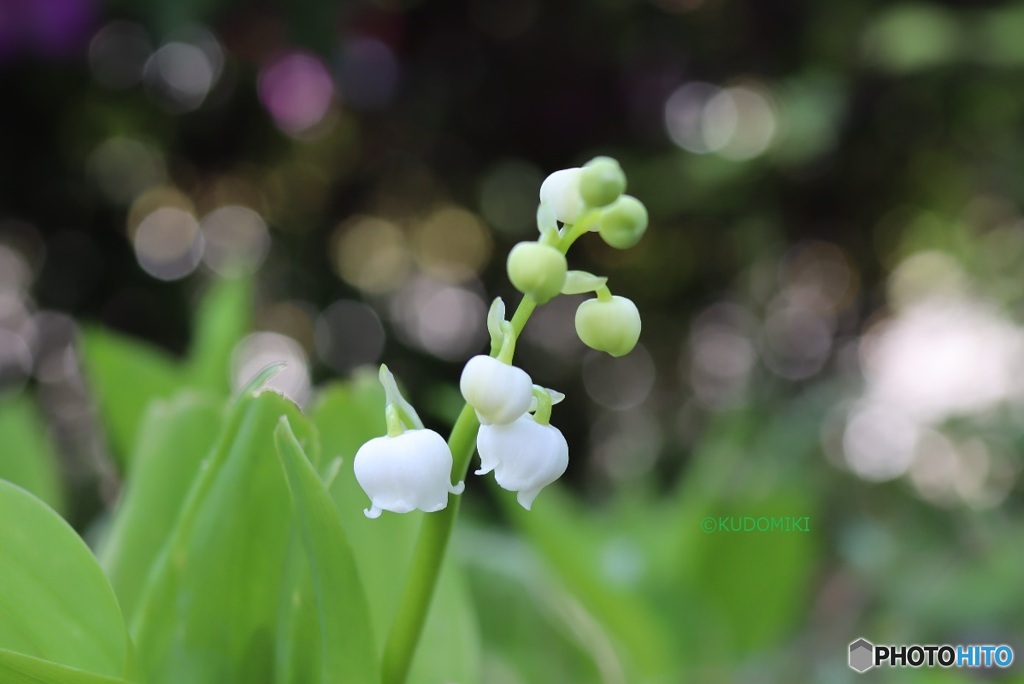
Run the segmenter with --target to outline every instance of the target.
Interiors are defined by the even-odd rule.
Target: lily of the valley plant
[[[379,376],[385,389],[387,434],[366,442],[354,456],[354,476],[371,500],[365,515],[374,519],[386,511],[398,514],[418,510],[428,512],[415,551],[408,584],[384,653],[383,668],[384,684],[400,684],[405,680],[426,616],[458,508],[458,498],[449,501],[449,494],[461,495],[475,447],[482,464],[475,474],[483,476],[493,473],[498,486],[515,493],[519,503],[529,510],[544,487],[559,479],[569,465],[567,440],[551,422],[552,406],[563,400],[563,394],[534,384],[527,372],[513,365],[516,341],[535,308],[562,294],[593,293],[597,296],[580,304],[574,321],[579,338],[589,347],[617,357],[632,351],[638,340],[642,325],[637,307],[627,298],[611,294],[606,278],[567,268],[566,253],[576,240],[588,232],[597,232],[608,245],[622,250],[636,245],[646,230],[648,219],[645,207],[638,199],[624,194],[627,179],[616,160],[600,156],[580,168],[563,169],[552,174],[542,183],[537,218],[539,239],[520,243],[510,251],[506,267],[511,284],[524,295],[511,319],[506,319],[504,302],[498,297],[492,304],[486,321],[491,340],[490,354],[471,357],[461,375],[460,388],[466,403],[447,440],[424,426],[414,408],[405,400],[387,367],[382,365]]]

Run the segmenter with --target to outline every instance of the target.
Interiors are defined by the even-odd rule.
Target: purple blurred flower
[[[274,119],[279,128],[290,134],[299,134],[318,124],[327,113],[334,97],[334,88],[332,78],[324,62],[314,55],[299,51],[291,51],[274,58],[262,68],[259,78],[259,94],[261,100]]]
[[[48,59],[64,59],[82,55],[96,23],[97,11],[97,0],[0,0],[0,60],[12,59],[22,54],[36,56]]]

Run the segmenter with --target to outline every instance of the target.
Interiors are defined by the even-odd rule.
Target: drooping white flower
[[[461,392],[468,404],[474,408],[482,425],[501,424],[511,423],[528,411],[532,400],[533,385],[530,376],[521,369],[488,356],[478,355],[469,360],[463,370],[460,381]]]
[[[584,202],[580,193],[581,168],[571,168],[557,171],[551,174],[543,181],[539,193],[541,203],[549,205],[554,211],[556,218],[563,223],[572,224],[576,222],[584,207]]]
[[[425,429],[411,429],[395,436],[384,436],[372,439],[361,446],[355,457],[353,466],[356,479],[371,500],[371,507],[363,512],[368,518],[378,518],[383,510],[405,513],[418,509],[429,513],[446,508],[449,494],[460,494],[464,489],[463,481],[453,486],[450,482],[453,458],[447,443],[437,432]]]
[[[532,415],[526,414],[509,425],[483,425],[478,433],[477,447],[481,460],[481,467],[475,474],[482,475],[493,470],[498,484],[504,489],[517,492],[517,500],[528,511],[541,489],[555,481],[566,471],[568,464],[568,445],[562,433],[551,425],[538,423]]]

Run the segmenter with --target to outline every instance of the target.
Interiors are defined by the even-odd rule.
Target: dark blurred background
[[[0,379],[6,393],[32,392],[61,440],[70,479],[88,483],[98,453],[88,396],[71,349],[79,326],[97,324],[135,335],[178,355],[188,345],[192,307],[211,280],[242,265],[258,282],[253,334],[238,349],[239,383],[260,358],[289,358],[285,390],[302,403],[313,385],[386,360],[429,422],[441,427],[457,411],[460,363],[485,347],[484,311],[493,296],[517,300],[504,275],[504,257],[515,242],[534,237],[538,185],[548,173],[606,153],[619,159],[652,220],[639,247],[620,253],[591,236],[570,255],[570,265],[609,276],[612,291],[636,300],[645,320],[640,347],[620,360],[589,352],[576,338],[571,319],[580,297],[563,297],[537,312],[520,346],[520,362],[538,382],[567,393],[553,420],[568,436],[573,460],[567,479],[583,497],[599,504],[617,490],[641,488],[654,498],[671,493],[716,429],[729,431],[756,465],[738,458],[716,482],[741,503],[763,477],[810,493],[801,504],[825,530],[808,577],[807,607],[854,606],[848,628],[879,599],[869,587],[896,567],[944,567],[1019,537],[1024,340],[1021,324],[1024,202],[1024,3],[702,0],[255,2],[220,0],[0,0]],[[984,611],[948,614],[950,624],[1001,636],[1024,601],[1021,574],[989,576],[981,560],[963,581],[990,592]],[[917,615],[926,625],[956,573],[951,570]],[[997,567],[1022,568],[1017,551]]]

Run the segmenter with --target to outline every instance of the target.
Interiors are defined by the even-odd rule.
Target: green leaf
[[[442,567],[435,594],[407,680],[407,684],[435,684],[439,682],[474,682],[483,681],[480,675],[481,661],[481,646],[480,628],[469,591],[466,573],[454,553],[450,552]]]
[[[317,603],[308,559],[298,530],[293,530],[287,564],[284,588],[282,592],[280,614],[277,629],[276,643],[277,647],[275,684],[304,684],[318,680],[321,665],[320,660],[308,656],[312,653],[320,653],[321,637]],[[340,459],[335,459],[327,468],[323,480],[325,488],[329,488],[337,473]]]
[[[168,397],[184,385],[176,363],[163,352],[145,343],[108,331],[94,328],[83,331],[81,339],[82,355],[88,383],[94,395],[113,452],[125,471],[129,469],[128,454],[134,448],[142,418],[148,405],[154,399]]]
[[[131,458],[133,469],[114,514],[110,527],[99,551],[101,563],[117,595],[124,615],[130,620],[147,576],[177,520],[191,485],[214,444],[224,416],[224,401],[198,392],[185,392],[169,400],[158,400],[151,404],[142,425],[142,436]]]
[[[0,648],[71,667],[113,677],[124,676],[128,661],[128,635],[115,595],[87,546],[63,519],[32,494],[6,481],[0,482],[0,562]],[[15,668],[14,659],[8,658],[8,667]]]
[[[812,520],[806,533],[790,525],[790,531],[746,532],[717,531],[700,537],[690,548],[696,567],[692,582],[699,590],[698,610],[702,616],[701,640],[707,662],[726,661],[738,662],[744,654],[772,648],[796,633],[810,601],[806,588],[812,583],[820,538]],[[738,528],[755,527],[757,518],[802,517],[811,509],[811,499],[801,488],[771,490],[767,495],[750,492],[717,505],[711,512],[711,519],[736,517]]]
[[[326,457],[342,457],[343,465],[330,489],[352,549],[369,603],[378,646],[383,648],[404,590],[413,549],[424,513],[386,514],[375,520],[367,519],[363,513],[370,501],[355,479],[352,465],[355,453],[363,443],[386,432],[384,416],[385,395],[372,370],[356,375],[350,382],[333,384],[324,389],[311,413],[321,437],[321,444]],[[437,590],[418,650],[413,661],[408,681],[412,684],[435,684],[442,681],[465,682],[479,681],[480,649],[477,624],[458,563],[449,558],[442,568]]]
[[[204,296],[196,312],[192,342],[188,356],[187,373],[192,385],[225,395],[230,392],[231,380],[231,359],[234,348],[250,328],[252,297],[252,284],[250,278],[234,278],[217,281]]]
[[[675,648],[662,621],[642,595],[608,581],[601,571],[608,546],[610,523],[585,510],[556,484],[545,489],[532,511],[525,511],[508,492],[500,491],[497,496],[508,516],[545,558],[564,583],[624,648],[645,679],[670,670]]]
[[[351,471],[351,463],[358,448],[368,440],[386,434],[386,425],[384,417],[385,393],[379,382],[376,369],[364,369],[347,382],[335,382],[324,387],[310,411],[311,418],[318,428],[324,455],[331,458],[341,456],[347,464],[346,470]],[[353,493],[365,497],[360,488]],[[348,479],[358,488],[353,476]]]
[[[182,510],[140,596],[131,626],[143,672],[149,684],[217,684],[234,681],[255,684],[272,682],[276,667],[274,644],[293,523],[292,503],[274,448],[273,432],[279,418],[286,415],[309,453],[318,458],[315,434],[295,405],[273,392],[242,396],[233,405],[212,453],[191,485]]]
[[[835,389],[825,385],[808,391],[784,404],[746,408],[720,415],[708,430],[691,463],[687,477],[662,518],[673,531],[663,547],[668,553],[662,557],[663,592],[677,586],[692,587],[691,592],[674,592],[683,602],[672,606],[679,615],[696,612],[704,616],[699,627],[679,621],[675,632],[691,630],[685,637],[684,658],[694,664],[734,661],[747,654],[770,649],[792,636],[809,606],[806,589],[815,571],[817,554],[822,542],[817,523],[817,489],[807,478],[808,464],[820,448],[820,426],[827,409],[835,404]],[[714,520],[733,517],[810,517],[809,532],[757,532],[705,531],[700,524],[707,516]]]
[[[63,665],[6,650],[0,648],[0,681],[9,684],[133,684],[127,679],[110,677]]]
[[[501,671],[485,671],[476,681],[568,682],[623,682],[635,680],[626,677],[624,661],[611,646],[607,630],[599,625],[587,607],[578,600],[554,574],[535,549],[528,545],[521,536],[475,526],[470,520],[459,527],[463,534],[457,552],[468,564],[468,582],[481,604],[489,607],[480,617],[482,635],[488,646],[488,667],[500,662]],[[497,674],[505,671],[516,671],[517,679]]]
[[[20,486],[33,493],[58,512],[63,512],[65,504],[59,474],[57,457],[46,426],[38,414],[31,400],[26,395],[17,395],[0,401],[0,477]]]
[[[282,416],[275,431],[275,442],[295,508],[298,525],[308,559],[319,613],[321,641],[321,682],[351,682],[355,684],[371,684],[381,679],[369,611],[352,552],[330,496],[298,443],[287,419]]]
[[[322,667],[321,656],[322,643],[317,602],[308,560],[302,540],[296,529],[292,536],[287,557],[284,581],[280,599],[279,617],[275,637],[275,684],[305,684],[320,681]]]
[[[0,648],[0,680],[7,684],[128,684],[127,680],[97,674],[6,650]]]
[[[332,384],[323,391],[311,412],[311,416],[321,436],[321,445],[326,456],[343,458],[343,466],[330,490],[356,558],[370,606],[377,645],[383,645],[399,603],[420,519],[419,514],[387,514],[375,520],[368,520],[362,511],[369,506],[369,500],[355,479],[352,464],[355,453],[363,443],[386,432],[384,417],[385,394],[375,376],[368,373],[356,377],[352,382]]]

